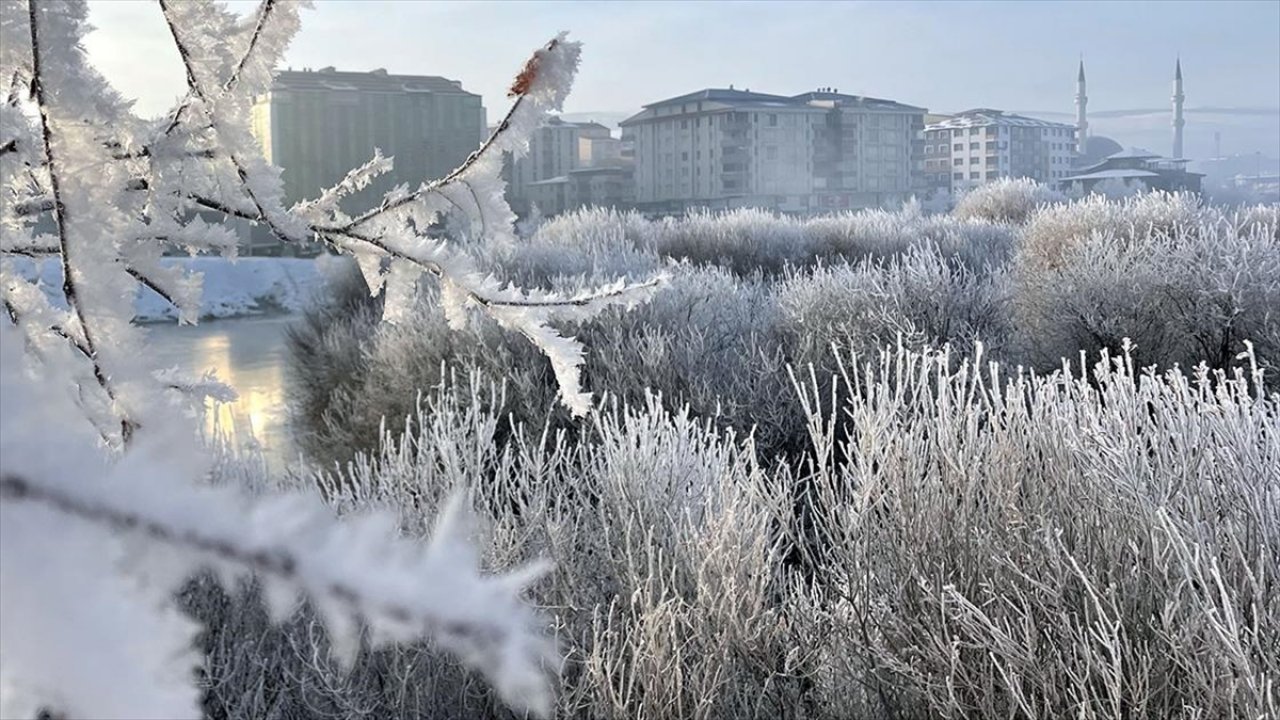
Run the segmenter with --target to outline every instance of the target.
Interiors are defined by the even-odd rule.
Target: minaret
[[[1083,155],[1085,151],[1085,144],[1088,133],[1088,126],[1086,109],[1087,101],[1085,72],[1082,57],[1079,66],[1075,99],[1077,110],[1077,153]]]
[[[1183,128],[1185,124],[1183,116],[1183,105],[1185,97],[1183,91],[1183,81],[1180,63],[1180,57],[1176,61],[1175,77],[1173,85],[1174,93],[1172,98],[1173,104],[1173,159],[1183,159]]]

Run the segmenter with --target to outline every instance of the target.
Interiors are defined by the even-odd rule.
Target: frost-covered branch
[[[229,577],[262,576],[282,612],[300,591],[318,606],[339,649],[356,647],[362,622],[378,641],[429,636],[488,675],[507,702],[519,708],[548,712],[554,654],[518,593],[536,572],[482,578],[455,508],[425,550],[396,540],[395,525],[378,518],[338,524],[320,505],[295,499],[252,499],[231,489],[206,487],[193,429],[171,401],[172,392],[226,400],[232,392],[211,378],[190,379],[144,366],[140,332],[133,324],[133,294],[146,287],[176,307],[185,322],[198,320],[201,277],[159,262],[169,248],[234,257],[238,240],[228,225],[206,223],[198,211],[210,210],[264,226],[284,243],[320,242],[357,260],[373,293],[386,292],[386,319],[393,322],[412,310],[417,281],[424,273],[438,279],[451,326],[460,330],[472,309],[533,341],[550,359],[566,405],[581,415],[592,406],[578,379],[584,348],[552,323],[580,321],[607,307],[647,301],[663,278],[566,293],[507,286],[479,269],[464,251],[467,243],[516,241],[500,175],[504,153],[526,153],[528,137],[550,111],[560,108],[576,71],[580,46],[561,35],[534,54],[512,87],[513,105],[495,132],[446,177],[392,190],[377,206],[349,214],[340,204],[392,164],[379,154],[315,200],[285,208],[280,170],[267,164],[249,128],[252,102],[271,88],[273,70],[298,26],[300,2],[265,0],[247,22],[211,0],[160,0],[160,11],[182,62],[189,92],[163,120],[140,119],[87,61],[81,44],[88,27],[84,1],[7,0],[0,22],[0,76],[13,78],[0,113],[0,193],[0,264],[4,311],[0,334],[5,424],[0,435],[0,507],[4,560],[0,565],[0,715],[30,715],[44,707],[76,715],[148,717],[195,716],[189,625],[172,611],[172,591],[197,568],[211,565]],[[64,303],[48,301],[38,282],[19,274],[17,262],[57,261]],[[468,222],[454,244],[427,234],[446,213]],[[35,222],[50,216],[56,232],[42,235]],[[97,674],[107,666],[115,673],[105,685]]]

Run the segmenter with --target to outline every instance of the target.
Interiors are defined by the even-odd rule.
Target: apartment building
[[[954,193],[1000,178],[1009,177],[1027,177],[1053,186],[1072,174],[1072,162],[1077,153],[1076,126],[1046,121],[986,108],[966,111],[927,125],[924,130],[923,170],[927,185],[945,187]]]
[[[508,201],[518,214],[526,214],[535,201],[531,184],[566,177],[577,169],[620,164],[621,141],[613,137],[609,128],[596,122],[569,122],[553,116],[529,137],[529,153],[518,159],[507,157],[504,173],[508,183],[507,193]],[[548,213],[547,209],[540,206],[541,212]]]
[[[404,182],[415,188],[420,183],[443,176],[462,163],[483,140],[485,132],[485,112],[479,95],[465,91],[457,81],[435,76],[397,75],[380,68],[371,72],[346,72],[327,67],[318,70],[282,71],[275,78],[270,92],[256,98],[252,111],[252,129],[263,148],[268,161],[282,168],[286,202],[291,203],[316,197],[324,189],[340,181],[349,170],[370,160],[376,147],[395,160],[393,171],[375,180],[370,186],[347,202],[352,208],[377,202],[383,193]]]
[[[919,180],[913,172],[914,143],[923,124],[923,109],[879,99],[846,95],[827,89],[790,97],[732,89],[707,89],[643,106],[643,110],[622,123],[624,144],[635,156],[635,202],[640,209],[656,213],[681,212],[691,208],[766,207],[785,212],[804,213],[844,207],[865,207],[903,198]]]
[[[924,148],[921,137],[926,109],[885,99],[841,94],[832,89],[822,89],[791,98],[812,108],[825,110],[825,118],[815,126],[814,147],[814,209],[825,211],[899,204],[925,185],[919,158]]]

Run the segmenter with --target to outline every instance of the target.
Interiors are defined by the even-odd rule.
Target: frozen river
[[[286,343],[286,329],[298,316],[285,315],[204,321],[195,326],[179,326],[175,324],[149,324],[144,327],[149,334],[153,365],[160,368],[177,367],[196,376],[212,369],[221,381],[234,388],[240,396],[236,402],[219,406],[217,412],[208,418],[208,428],[218,427],[241,448],[255,442],[260,445],[272,470],[281,470],[295,455],[290,438],[284,386]]]

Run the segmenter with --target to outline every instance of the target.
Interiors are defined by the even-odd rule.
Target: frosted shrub
[[[1020,249],[1020,264],[1024,267],[1051,267],[1071,247],[1098,232],[1111,233],[1120,243],[1158,233],[1179,237],[1194,232],[1203,223],[1213,223],[1224,218],[1220,212],[1204,208],[1196,196],[1185,193],[1150,192],[1113,201],[1101,195],[1090,195],[1073,203],[1047,206],[1035,214],[1026,227]]]
[[[649,392],[659,392],[672,408],[687,404],[696,417],[711,418],[722,427],[752,432],[770,452],[794,442],[803,426],[793,411],[786,408],[785,354],[776,328],[773,296],[761,282],[738,279],[724,270],[683,268],[672,273],[667,290],[645,306],[626,313],[609,314],[578,326],[577,337],[593,349],[584,369],[584,378],[608,383],[614,398],[641,403]],[[451,333],[429,290],[424,292],[422,304],[412,320],[394,327],[376,327],[376,310],[349,307],[311,312],[306,325],[292,333],[290,393],[309,414],[296,417],[295,435],[311,457],[324,464],[349,458],[355,450],[376,450],[385,418],[393,430],[414,413],[416,392],[439,385],[447,366],[505,380],[502,410],[526,425],[539,426],[551,420],[557,428],[569,425],[569,416],[553,411],[555,381],[520,339],[483,326],[466,333]]]
[[[1033,376],[952,354],[901,349],[823,361],[838,366],[837,405],[830,407],[831,380],[801,374],[789,398],[810,427],[809,454],[801,462],[760,464],[753,444],[651,398],[605,410],[584,427],[552,433],[526,427],[501,446],[494,440],[505,420],[493,413],[495,387],[477,376],[447,381],[425,395],[412,435],[386,436],[381,452],[316,480],[345,513],[392,508],[407,533],[427,533],[429,516],[459,488],[468,489],[477,506],[488,566],[507,566],[533,556],[555,559],[556,569],[531,590],[565,648],[556,713],[566,718],[904,718],[1037,716],[1086,718],[1268,717],[1278,711],[1280,595],[1273,591],[1280,560],[1280,445],[1275,423],[1280,396],[1264,393],[1257,368],[1188,375],[1137,371],[1128,356],[1106,357],[1083,372]],[[326,641],[324,629],[301,615],[236,660],[226,637],[209,674],[210,694],[254,718],[255,687],[284,687],[275,710],[285,716],[312,708],[357,708],[395,718],[506,717],[489,692],[418,645],[360,654],[352,674],[315,660]],[[229,614],[249,638],[266,621],[235,613]],[[807,538],[797,537],[797,512],[807,518]]]
[[[1018,276],[1017,323],[1021,346],[1038,367],[1052,367],[1083,352],[1091,356],[1104,347],[1116,351],[1125,337],[1136,343],[1134,354],[1140,365],[1181,366],[1188,369],[1203,361],[1218,369],[1231,365],[1247,339],[1254,342],[1264,360],[1272,362],[1280,339],[1280,318],[1274,309],[1280,306],[1280,245],[1275,214],[1261,209],[1231,217],[1199,206],[1188,197],[1152,193],[1118,202],[1091,200],[1046,211],[1032,220],[1015,269]]]
[[[811,418],[817,456],[838,461],[817,464],[811,477],[813,511],[823,542],[803,547],[819,570],[806,603],[817,615],[822,686],[833,714],[845,717],[1268,717],[1280,710],[1280,662],[1273,650],[1280,638],[1280,595],[1274,592],[1280,560],[1280,438],[1275,421],[1280,396],[1265,394],[1257,367],[1195,374],[1138,372],[1129,356],[1105,357],[1084,374],[1030,377],[934,354],[899,351],[846,360],[844,402],[830,414]],[[800,384],[806,407],[817,407],[829,389],[806,381]],[[829,430],[836,415],[846,417],[850,432],[843,438]]]
[[[739,274],[749,275],[756,272],[777,273],[785,266],[801,263],[808,259],[811,249],[801,221],[757,209],[741,209],[723,212],[696,212],[681,218],[671,218],[664,220],[656,236],[655,249],[658,254],[678,260],[687,260],[699,264],[712,264],[727,268]]]
[[[660,268],[662,263],[653,251],[654,237],[659,226],[646,220],[639,213],[597,208],[584,208],[546,220],[531,237],[519,243],[495,249],[493,267],[519,283],[543,285],[565,278],[578,276],[597,277],[629,277],[639,279],[650,276]]]
[[[1028,178],[1002,178],[970,190],[960,197],[952,212],[957,217],[964,219],[983,219],[995,222],[1022,224],[1040,207],[1064,202],[1066,198],[1063,194]]]
[[[1008,288],[1002,274],[984,276],[959,263],[947,261],[934,247],[925,246],[885,261],[864,261],[855,265],[841,265],[792,276],[778,288],[778,303],[794,361],[800,365],[823,362],[832,344],[861,353],[873,353],[881,347],[899,342],[916,349],[948,343],[966,353],[981,341],[999,349],[1008,335]]]

